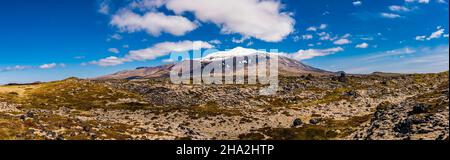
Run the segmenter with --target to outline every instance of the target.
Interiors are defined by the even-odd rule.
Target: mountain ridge
[[[188,60],[182,61],[178,63],[171,63],[153,67],[139,67],[134,70],[127,70],[118,72],[108,75],[98,77],[93,79],[101,80],[114,79],[133,79],[169,77],[171,69],[176,65],[191,65],[191,63],[200,61],[203,66],[215,61],[223,61],[235,58],[257,55],[273,56],[276,53],[272,53],[239,47],[228,51],[222,51],[207,55],[203,57],[198,59]],[[313,67],[305,64],[301,62],[281,55],[279,55],[278,58],[279,74],[283,76],[300,76],[306,74],[320,75],[324,75],[335,74],[335,72],[328,71]],[[246,63],[246,68],[239,68],[247,71],[247,67],[251,65],[255,65],[255,63],[247,62],[247,60],[243,61],[234,63]],[[239,70],[237,66],[235,70]]]

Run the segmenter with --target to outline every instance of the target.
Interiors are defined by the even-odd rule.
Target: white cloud
[[[92,64],[93,64],[105,67],[108,66],[114,66],[122,64],[126,61],[125,60],[114,56],[110,56],[110,57],[105,58],[98,61],[93,61],[89,63]]]
[[[122,46],[122,47],[126,49],[130,48],[131,47],[127,44]]]
[[[416,36],[415,40],[420,41],[424,41],[426,38],[426,36]]]
[[[3,68],[0,68],[0,72],[3,72],[16,71],[24,70],[32,68],[33,67],[28,66],[16,65],[17,66],[8,67],[1,69]]]
[[[346,39],[351,36],[350,34],[346,34],[343,36],[339,38],[339,36],[337,35],[331,35],[331,33],[324,32],[320,32],[316,34],[320,37],[319,39],[323,41],[334,41],[338,39]]]
[[[444,33],[445,29],[438,29],[438,30],[432,33],[427,39],[428,40],[434,39],[441,38]]]
[[[407,55],[412,54],[418,52],[414,49],[410,48],[406,47],[406,48],[397,49],[395,50],[391,50],[383,52],[377,53],[373,55],[364,58],[361,60],[375,60],[387,57],[396,56]]]
[[[346,58],[339,61],[342,65],[340,69],[345,71],[349,73],[364,73],[362,74],[370,73],[378,71],[380,72],[403,73],[433,73],[445,71],[448,71],[449,63],[449,51],[448,44],[444,46],[430,47],[425,47],[411,48],[407,47],[389,51],[375,53],[361,57],[351,58],[346,57]]]
[[[114,26],[118,27],[122,31],[130,32],[130,33],[134,32],[145,31],[149,34],[154,36],[158,36],[164,33],[169,33],[176,36],[180,36],[184,35],[188,32],[195,30],[197,27],[197,25],[186,18],[181,16],[170,16],[163,14],[165,13],[149,12],[142,16],[127,10],[120,12],[113,16],[110,23]]]
[[[313,26],[309,27],[305,30],[310,31],[317,31],[317,28]]]
[[[344,49],[340,47],[335,47],[337,48],[321,49],[316,49],[300,50],[295,53],[289,54],[285,54],[285,56],[286,56],[293,59],[301,61],[302,60],[310,59],[316,57],[325,56],[333,54],[344,51]]]
[[[319,27],[319,29],[323,30],[327,28],[329,26],[326,24],[321,24]]]
[[[209,43],[211,44],[213,44],[218,45],[223,43],[219,40],[217,39],[216,39],[214,40],[210,40]]]
[[[362,2],[360,1],[354,1],[353,4],[355,6],[361,6],[362,4]]]
[[[396,18],[400,18],[401,16],[397,14],[391,13],[381,13],[381,16],[385,18],[395,19]]]
[[[444,34],[443,36],[444,38],[448,38],[449,36],[449,34]]]
[[[111,38],[117,40],[121,40],[122,38],[122,36],[121,35],[116,33],[116,34],[111,35]]]
[[[252,37],[269,42],[278,42],[283,40],[287,36],[291,34],[294,30],[295,20],[291,17],[291,13],[282,12],[282,5],[280,1],[268,0],[206,0],[208,1],[200,0],[168,0],[166,7],[178,14],[186,12],[192,12],[199,21],[206,22],[211,22],[222,28],[221,29],[222,33],[227,34],[238,33],[245,37]]]
[[[364,42],[365,43],[363,43],[356,45],[356,48],[360,48],[363,49],[368,48],[369,44]]]
[[[163,6],[167,1],[168,0],[134,0],[129,6],[132,8],[137,8],[143,10],[152,10],[159,7]]]
[[[340,39],[334,42],[334,44],[339,45],[343,45],[351,43],[351,41],[347,39],[343,38],[341,39]]]
[[[410,9],[404,6],[394,5],[390,6],[389,5],[389,9],[392,11],[397,12],[405,12],[412,11]]]
[[[44,64],[38,67],[41,69],[51,69],[56,67],[58,65],[55,63],[52,63],[48,64]]]
[[[442,37],[446,37],[445,33],[444,35],[445,29],[441,29],[443,28],[440,26],[438,26],[437,28],[437,32],[436,30],[435,32],[431,33],[431,35],[427,37],[428,36],[416,36],[416,38],[415,39],[419,41],[423,41],[428,40],[437,39]],[[448,35],[447,36],[448,38]]]
[[[366,36],[362,35],[364,36],[360,36],[360,39],[366,41],[373,41],[375,38],[372,36]]]
[[[352,35],[348,33],[343,36],[340,38],[348,38]]]
[[[209,49],[215,47],[207,42],[198,41],[192,42],[194,41],[181,41],[179,42],[167,42],[159,43],[149,48],[140,50],[130,51],[128,55],[127,54],[126,59],[142,61],[145,60],[152,60],[157,58],[158,57],[170,54],[172,52],[182,52],[194,50],[198,50],[204,48]],[[196,43],[200,45],[201,46],[195,46],[198,48],[194,48],[194,44]]]
[[[120,53],[119,49],[115,48],[109,48],[108,50],[109,52],[117,54]]]
[[[429,0],[405,0],[405,2],[410,3],[415,2],[427,4],[431,1]]]
[[[323,30],[327,28],[329,26],[326,24],[322,24],[319,26],[312,26],[307,28],[306,30],[309,31],[314,31]]]
[[[313,39],[313,35],[309,34],[305,35],[302,35],[302,37],[304,40],[308,40]]]
[[[232,40],[233,43],[237,43],[238,44],[243,43],[250,38],[246,37],[243,37],[239,39],[233,37]]]
[[[98,12],[105,15],[109,15],[110,13],[110,2],[109,0],[105,0],[101,2],[99,6]]]
[[[165,56],[173,52],[182,52],[194,50],[215,48],[215,47],[207,42],[199,41],[182,41],[178,42],[164,42],[156,44],[151,47],[145,49],[137,50],[130,51],[126,56],[121,58],[113,56],[109,57],[96,61],[89,62],[93,64],[101,66],[114,66],[122,64],[126,62],[139,61],[153,60],[159,57]]]

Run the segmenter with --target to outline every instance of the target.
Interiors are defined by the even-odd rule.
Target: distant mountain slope
[[[148,78],[169,77],[171,69],[177,64],[167,64],[162,66],[152,67],[141,67],[134,70],[130,70],[118,72],[113,74],[95,78],[103,80],[106,79],[135,79]],[[283,76],[296,76],[304,74],[333,74],[333,72],[326,71],[321,69],[315,68],[293,59],[288,58],[283,56],[279,56],[278,62],[279,70],[279,74]],[[241,57],[250,56],[257,54],[264,55],[270,55],[271,53],[264,52],[251,49],[247,49],[239,47],[228,51],[223,51],[210,54],[200,59],[196,59],[191,61],[184,61],[179,65],[189,65],[193,61],[201,61],[203,67],[210,63],[216,61],[222,61],[233,58],[237,57]],[[248,62],[235,62],[238,63],[247,63],[247,66],[254,65],[255,63]],[[239,70],[237,67],[235,71]],[[247,69],[245,68],[239,68],[242,69]]]

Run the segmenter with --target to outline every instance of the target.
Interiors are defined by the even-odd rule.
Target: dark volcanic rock
[[[411,110],[410,114],[417,114],[426,113],[427,111],[427,106],[424,104],[418,104],[414,106],[412,112]]]
[[[313,118],[314,119],[310,119],[309,123],[310,121],[310,124],[315,125],[319,123],[321,121],[319,119]]]
[[[399,123],[395,125],[394,131],[404,134],[407,134],[411,132],[413,122],[412,124],[412,121],[409,119],[405,120],[403,120]]]
[[[303,123],[301,119],[298,118],[294,120],[293,123],[293,127],[296,127],[302,125]]]

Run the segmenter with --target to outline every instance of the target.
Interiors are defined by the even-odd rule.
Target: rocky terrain
[[[48,83],[0,86],[0,139],[4,139],[97,140],[146,140],[177,139],[210,140],[214,139],[303,140],[323,140],[332,139],[367,140],[448,140],[449,134],[449,72],[434,74],[412,74],[408,75],[377,73],[366,75],[325,74],[327,75],[301,74],[294,76],[281,75],[278,95],[264,96],[257,94],[262,85],[173,85],[167,78],[109,79],[85,80],[74,78]]]

